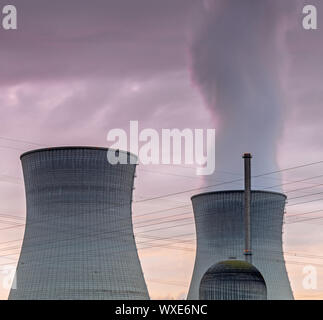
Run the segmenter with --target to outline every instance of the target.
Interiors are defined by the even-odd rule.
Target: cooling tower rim
[[[118,149],[109,148],[92,146],[60,146],[56,147],[50,147],[40,148],[28,151],[21,154],[20,159],[21,159],[26,156],[35,153],[45,152],[48,151],[67,150],[99,150],[106,151],[107,153],[108,150],[117,151],[124,153],[132,157],[139,158],[135,154],[128,151],[126,151]]]
[[[197,194],[192,196],[191,199],[192,200],[198,197],[203,196],[217,194],[242,193],[244,193],[244,190],[224,190],[220,191],[214,191]],[[287,196],[284,194],[279,192],[260,190],[251,190],[251,192],[252,194],[257,193],[269,194],[278,195],[284,197],[286,200]]]

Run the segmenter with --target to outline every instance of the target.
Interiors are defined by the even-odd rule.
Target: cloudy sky
[[[295,0],[260,0],[256,5],[250,0],[161,0],[72,0],[68,1],[12,0],[18,11],[18,31],[0,31],[0,108],[1,112],[0,141],[0,237],[1,265],[15,264],[19,256],[25,214],[24,191],[19,156],[23,151],[45,146],[73,145],[87,145],[108,146],[106,135],[111,128],[128,129],[130,120],[138,120],[141,128],[193,128],[215,128],[217,133],[215,149],[217,174],[206,179],[197,177],[193,166],[139,166],[135,192],[134,219],[136,238],[147,284],[152,298],[182,298],[186,296],[194,263],[195,249],[193,216],[190,206],[190,192],[171,197],[146,201],[141,200],[171,193],[202,187],[215,181],[228,181],[240,177],[242,168],[240,157],[242,151],[254,152],[254,173],[258,174],[298,166],[323,160],[322,141],[323,70],[321,59],[323,52],[321,21],[319,16],[319,30],[305,31],[302,27],[302,8],[309,1]],[[323,298],[322,229],[323,222],[321,197],[323,165],[317,164],[272,175],[253,183],[258,188],[278,185],[289,197],[284,235],[285,258],[295,298]],[[142,228],[143,222],[153,218],[147,214],[159,210],[164,210],[153,217],[171,221],[176,214],[184,220],[165,223],[163,231],[145,232],[150,228]],[[303,269],[307,265],[315,266],[319,275],[317,290],[306,290],[302,287]],[[179,239],[185,242],[157,241],[146,245],[151,237],[176,237],[187,234]],[[323,9],[322,1],[311,0],[320,13]],[[0,289],[1,298],[7,299],[8,289]],[[9,3],[0,0],[0,8]]]

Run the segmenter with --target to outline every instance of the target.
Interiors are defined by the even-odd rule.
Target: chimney
[[[245,259],[247,262],[252,263],[251,237],[251,224],[250,217],[251,195],[251,159],[252,157],[250,153],[246,153],[243,155],[244,163],[244,182],[245,186],[244,191],[244,216],[245,238],[245,247],[244,251]]]

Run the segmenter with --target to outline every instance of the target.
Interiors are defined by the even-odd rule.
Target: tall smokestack
[[[250,153],[244,153],[243,157],[244,161],[244,185],[245,183],[244,192],[244,216],[245,238],[245,247],[244,251],[245,259],[247,262],[252,263],[252,259],[251,238],[251,220],[250,216],[251,200],[251,159],[252,157]]]

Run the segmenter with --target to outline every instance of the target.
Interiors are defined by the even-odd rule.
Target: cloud
[[[285,50],[284,41],[285,30],[284,26],[294,8],[293,2],[271,1],[264,0],[255,2],[249,0],[245,1],[223,0],[214,1],[210,0],[205,7],[201,9],[201,24],[193,34],[191,48],[191,64],[193,80],[199,88],[207,105],[214,112],[218,131],[215,149],[217,162],[217,167],[233,172],[241,172],[241,153],[250,152],[254,154],[253,168],[256,173],[272,171],[277,169],[277,144],[282,132],[285,107],[280,85],[281,79],[281,68],[284,66],[281,59],[281,50]],[[267,185],[266,180],[260,183]]]
[[[163,70],[171,70],[184,66],[183,53],[185,49],[185,32],[188,14],[192,0],[185,0],[153,2],[146,0],[127,1],[123,0],[115,1],[95,0],[90,2],[82,0],[73,0],[66,2],[59,2],[36,0],[25,1],[21,0],[11,1],[18,9],[18,31],[12,32],[1,32],[2,49],[0,53],[0,61],[7,61],[1,66],[0,85],[13,84],[24,81],[49,80],[68,78],[91,77],[102,77],[107,79],[115,77],[128,77],[135,73],[138,78],[147,76]]]

